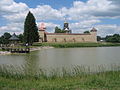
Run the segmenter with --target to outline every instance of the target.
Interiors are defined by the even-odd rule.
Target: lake
[[[120,64],[120,47],[95,47],[91,48],[58,48],[46,49],[30,52],[32,53],[26,54],[19,54],[5,55],[1,55],[0,58],[0,65],[4,64],[7,65],[21,66],[22,65],[29,65],[30,68],[34,68],[34,69],[39,67],[46,68],[52,68],[69,67],[79,65],[79,66],[82,65],[94,66],[95,65],[107,65],[116,64]]]

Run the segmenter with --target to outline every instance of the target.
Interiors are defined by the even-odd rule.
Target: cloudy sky
[[[120,34],[120,0],[0,0],[0,35],[1,35],[5,32],[10,32],[12,35],[14,32],[18,34],[23,33],[24,27],[24,21],[27,14],[29,10],[34,14],[38,27],[41,22],[45,22],[47,30],[47,32],[54,32],[54,27],[57,26],[63,28],[64,19],[66,18],[70,25],[70,29],[75,33],[81,33],[87,30],[91,30],[92,27],[95,27],[98,31],[98,35],[104,36],[113,34],[118,33]]]

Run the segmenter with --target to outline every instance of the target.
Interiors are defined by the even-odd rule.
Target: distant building
[[[89,32],[91,33],[81,33],[83,34],[79,33],[72,33],[72,32],[69,28],[69,23],[68,22],[64,22],[64,25],[63,30],[67,31],[65,32],[67,33],[50,33],[46,32],[46,28],[44,23],[41,23],[39,29],[40,40],[38,41],[43,42],[97,42],[97,30],[95,28],[91,28],[93,29]]]

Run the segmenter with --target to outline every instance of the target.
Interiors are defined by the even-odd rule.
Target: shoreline
[[[33,51],[35,51],[45,49],[50,49],[55,47],[48,46],[44,46],[42,47],[36,47],[30,48],[31,53]],[[0,55],[4,55],[13,54],[11,52],[5,51],[0,51]]]
[[[0,55],[6,55],[11,54],[11,52],[5,51],[0,51]]]
[[[79,48],[92,47],[120,47],[120,43],[36,43],[32,46],[34,47],[30,47],[30,51],[35,51],[44,49],[57,48]],[[6,55],[11,54],[13,53],[6,51],[2,51],[1,49],[0,54],[1,55]]]
[[[50,49],[55,47],[48,46],[44,46],[42,47],[38,47],[30,48],[30,51],[35,51],[45,49]]]

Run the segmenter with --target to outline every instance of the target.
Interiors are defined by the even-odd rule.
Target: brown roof
[[[91,31],[92,32],[96,32],[97,30],[97,29],[93,27]]]
[[[38,30],[41,31],[46,31],[44,30]]]
[[[92,35],[89,33],[82,34],[80,33],[48,33],[46,32],[47,35]]]

